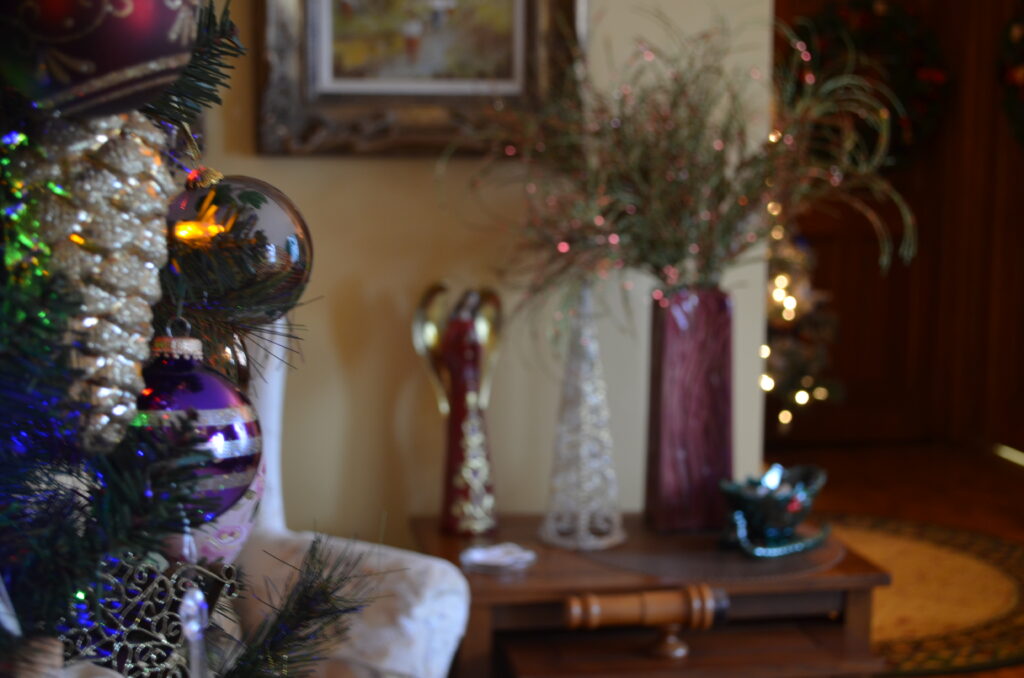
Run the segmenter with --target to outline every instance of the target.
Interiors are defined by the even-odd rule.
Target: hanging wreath
[[[894,100],[892,108],[894,125],[887,164],[893,165],[903,160],[914,146],[919,145],[936,131],[944,108],[943,104],[949,83],[949,76],[935,34],[900,5],[886,0],[846,0],[827,5],[820,14],[797,21],[798,32],[805,37],[810,47],[813,68],[827,70],[847,68],[846,59],[851,47],[858,55],[858,61],[853,67],[858,74],[874,78],[885,85],[892,93]]]
[[[1005,90],[1004,103],[1009,120],[1018,141],[1024,144],[1024,3],[1018,2],[1014,15],[1004,33],[1002,48],[1003,81]]]

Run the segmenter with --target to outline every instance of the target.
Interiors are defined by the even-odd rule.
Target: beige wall
[[[437,512],[441,494],[442,426],[422,365],[411,347],[409,324],[417,298],[428,284],[445,278],[455,287],[496,282],[492,271],[507,253],[507,245],[487,223],[480,206],[462,190],[473,166],[463,161],[448,167],[446,199],[442,201],[431,159],[337,157],[303,158],[262,157],[255,153],[255,26],[250,3],[236,3],[236,19],[251,54],[239,63],[223,107],[209,116],[207,163],[228,174],[248,174],[270,182],[290,196],[304,214],[312,232],[316,257],[306,305],[296,310],[292,320],[303,326],[302,357],[289,375],[284,438],[284,487],[289,526],[410,546],[406,522],[409,514]],[[509,322],[488,416],[499,510],[539,511],[544,508],[561,369],[538,338],[542,321],[523,316]],[[600,329],[624,509],[641,508],[646,434],[648,282],[638,278],[630,311],[609,312]],[[726,283],[734,292],[736,309],[734,434],[738,474],[757,471],[761,457],[761,398],[756,386],[757,348],[763,337],[764,266],[755,263],[729,274]],[[659,6],[687,31],[711,24],[716,15],[743,29],[738,65],[768,70],[771,0],[658,0],[641,6]],[[592,43],[621,57],[636,35],[655,35],[658,26],[635,12],[637,4],[624,0],[590,0]],[[490,195],[489,211],[515,220],[520,206],[510,193]],[[604,296],[615,306],[619,295],[614,291]],[[766,131],[766,116],[751,123]]]

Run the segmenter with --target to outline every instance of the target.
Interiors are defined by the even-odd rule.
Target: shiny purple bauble
[[[127,112],[140,107],[153,100],[177,80],[191,58],[196,35],[198,0],[128,2],[105,0],[20,0],[4,4],[4,48],[0,50],[0,78],[43,110],[55,111],[66,117],[89,117]]]
[[[202,341],[191,338],[157,337],[153,344],[153,358],[142,371],[146,386],[138,398],[138,412],[134,425],[171,431],[173,424],[193,410],[196,414],[196,430],[206,442],[202,445],[213,455],[213,461],[199,471],[198,495],[207,503],[201,516],[193,516],[202,510],[198,505],[185,507],[188,516],[198,518],[194,522],[208,522],[227,511],[242,498],[258,471],[262,449],[261,431],[255,410],[247,399],[225,378],[202,365]]]
[[[229,252],[236,250],[238,243],[243,243],[256,255],[245,262],[228,285],[214,275],[201,282],[204,293],[202,301],[185,300],[185,308],[199,311],[216,310],[221,317],[241,325],[258,325],[270,323],[291,310],[300,298],[310,278],[312,268],[313,250],[310,234],[303,217],[291,200],[276,188],[258,179],[238,175],[225,177],[211,186],[191,188],[176,196],[170,203],[167,220],[171,236],[170,249],[172,258],[185,261],[199,253],[216,257],[219,248]],[[193,270],[200,267],[192,264],[188,269]]]

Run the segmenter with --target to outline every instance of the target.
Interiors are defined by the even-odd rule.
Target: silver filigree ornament
[[[82,444],[92,452],[106,452],[121,440],[136,411],[136,398],[144,386],[140,367],[149,356],[149,341],[153,334],[151,305],[160,299],[159,271],[166,261],[166,205],[177,189],[160,154],[165,135],[138,112],[76,121],[52,118],[36,146],[23,149],[14,159],[17,173],[25,181],[24,193],[34,208],[40,236],[52,253],[46,267],[51,274],[63,276],[83,303],[69,326],[70,362],[79,373],[68,389],[68,402],[84,407],[80,424]]]
[[[591,284],[584,283],[580,291],[579,304],[572,318],[553,462],[549,507],[541,525],[539,535],[543,541],[562,547],[578,550],[598,550],[619,544],[626,538],[618,505],[618,484],[612,461],[613,446],[606,386],[600,360],[597,330],[594,322]]]
[[[191,670],[182,650],[187,640],[203,634],[208,624],[207,599],[212,601],[237,597],[239,588],[236,570],[228,565],[218,572],[191,564],[169,564],[158,556],[141,557],[127,554],[121,558],[111,557],[104,562],[95,585],[78,593],[58,629],[65,651],[65,661],[85,660],[110,668],[129,678],[199,678],[205,669],[205,656],[198,672]]]

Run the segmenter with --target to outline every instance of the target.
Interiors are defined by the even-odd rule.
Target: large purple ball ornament
[[[158,337],[153,342],[151,362],[142,370],[146,385],[138,399],[138,413],[133,425],[173,432],[172,426],[191,411],[196,412],[196,431],[205,441],[204,446],[212,455],[213,461],[199,471],[198,496],[204,499],[204,514],[194,522],[208,522],[227,511],[243,497],[258,472],[262,449],[260,426],[254,409],[246,398],[228,380],[203,365],[202,341],[196,338]],[[188,516],[202,510],[198,506],[185,506]]]
[[[260,180],[244,176],[227,176],[211,186],[188,189],[171,200],[168,216],[171,256],[178,260],[236,252],[240,243],[259,256],[239,262],[235,275],[227,286],[222,278],[215,276],[194,283],[205,291],[202,300],[185,300],[185,308],[198,311],[217,310],[221,316],[242,325],[260,325],[272,322],[286,313],[297,303],[310,278],[313,252],[310,234],[303,218],[291,200],[274,187]],[[203,266],[191,265],[189,271],[203,270]]]
[[[127,2],[110,0],[73,1],[67,0],[21,0],[4,3],[4,48],[0,50],[0,77],[40,109],[58,112],[64,116],[87,117],[127,112],[147,104],[176,81],[191,58],[197,27],[197,0]]]

